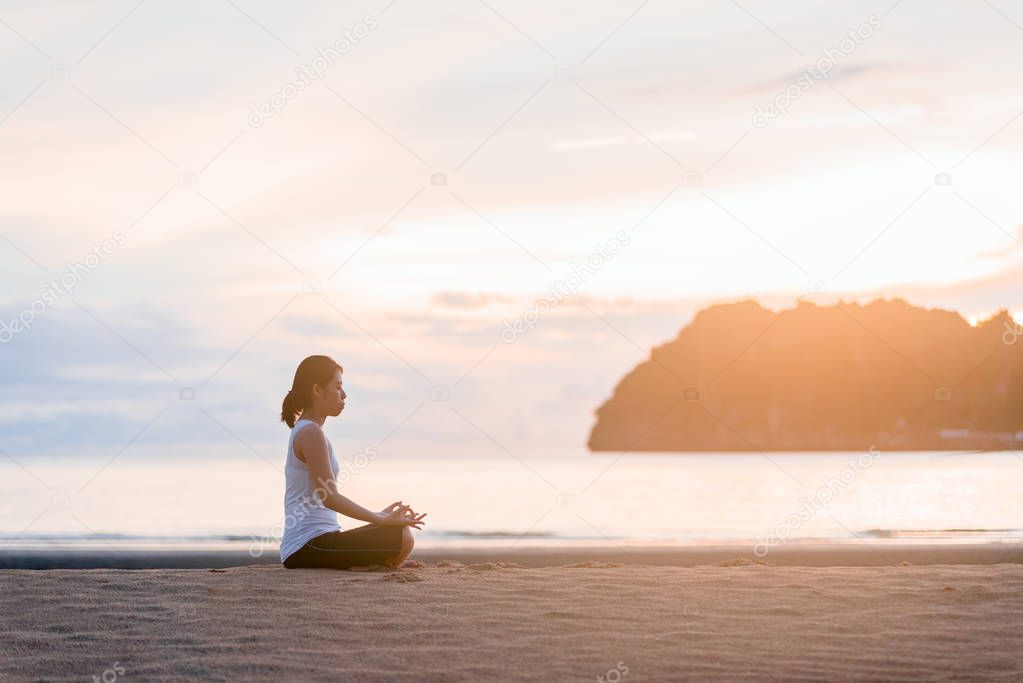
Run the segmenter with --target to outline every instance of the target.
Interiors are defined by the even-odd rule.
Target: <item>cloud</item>
[[[431,303],[444,308],[470,310],[484,308],[494,304],[504,304],[511,303],[515,299],[496,292],[441,291],[434,294],[431,298]]]
[[[983,251],[977,253],[976,258],[991,259],[999,260],[1007,258],[1015,254],[1018,254],[1023,246],[1023,225],[1016,227],[1015,236],[1015,241],[1008,243],[1001,247]]]
[[[813,82],[818,85],[823,85],[877,75],[894,73],[897,67],[891,63],[883,62],[871,63],[844,64],[838,65],[833,68],[826,79]],[[782,75],[775,78],[744,86],[734,90],[735,94],[742,96],[772,94],[783,92],[788,87],[799,82],[804,76],[801,70]]]
[[[626,143],[626,138],[622,137],[603,137],[559,142],[554,145],[554,149],[559,150],[580,150],[611,146],[618,146]]]
[[[613,137],[604,137],[562,141],[554,144],[553,149],[560,151],[574,151],[616,146],[628,144],[637,144],[648,145],[650,141],[659,142],[688,141],[698,139],[698,135],[694,132],[689,130],[669,131],[653,133],[647,136]]]

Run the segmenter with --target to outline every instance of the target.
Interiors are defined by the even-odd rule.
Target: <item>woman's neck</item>
[[[318,423],[322,427],[327,417],[319,415],[314,409],[305,409],[300,414],[300,419],[309,420]]]

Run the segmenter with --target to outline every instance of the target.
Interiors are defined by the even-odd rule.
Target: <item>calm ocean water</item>
[[[946,542],[985,539],[1015,542],[1023,539],[1023,456],[1015,453],[791,453],[594,455],[581,451],[520,458],[505,454],[475,458],[408,458],[355,456],[344,459],[343,492],[375,510],[400,498],[428,514],[426,527],[418,536],[418,546],[495,546],[752,543],[771,535],[794,542],[810,539],[916,539]],[[247,547],[254,552],[274,552],[281,531],[283,474],[273,465],[254,456],[247,459],[142,461],[125,457],[102,469],[105,461],[22,461],[23,467],[0,457],[0,549],[33,547],[144,548],[182,549]],[[341,518],[342,529],[362,523]]]

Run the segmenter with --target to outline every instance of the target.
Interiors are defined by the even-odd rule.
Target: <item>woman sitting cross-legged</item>
[[[339,493],[336,478],[340,469],[331,445],[322,428],[327,417],[340,415],[345,405],[341,366],[328,356],[314,355],[304,359],[297,368],[291,389],[283,401],[281,418],[291,429],[286,462],[285,519],[280,551],[282,564],[287,568],[322,568],[347,569],[360,566],[379,565],[398,567],[411,553],[413,546],[412,528],[420,529],[426,513],[416,514],[411,507],[398,501],[379,512],[370,511]],[[336,513],[369,523],[351,530],[341,531]]]

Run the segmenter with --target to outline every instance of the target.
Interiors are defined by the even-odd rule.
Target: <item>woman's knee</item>
[[[402,528],[401,546],[398,552],[385,563],[390,566],[397,568],[410,554],[414,545],[414,540],[411,529],[406,526]]]

